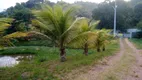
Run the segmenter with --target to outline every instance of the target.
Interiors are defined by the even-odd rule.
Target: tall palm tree
[[[77,23],[82,19],[78,18],[75,20],[74,16],[73,18],[73,14],[75,10],[75,8],[74,7],[66,8],[59,5],[56,5],[52,7],[48,6],[46,6],[46,5],[42,7],[42,10],[38,11],[33,11],[33,12],[36,16],[37,19],[35,20],[37,24],[36,25],[36,26],[41,27],[44,31],[44,36],[48,37],[49,39],[53,41],[58,45],[60,49],[60,54],[61,60],[63,63],[66,59],[65,46],[66,48],[67,43],[68,43],[80,32],[78,31],[80,27],[76,25],[80,24],[81,23]]]

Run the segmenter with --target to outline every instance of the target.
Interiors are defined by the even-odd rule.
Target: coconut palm
[[[80,24],[81,27],[80,32],[75,38],[74,36],[74,40],[73,38],[71,42],[70,41],[71,46],[78,47],[79,46],[84,48],[84,54],[87,55],[88,55],[88,51],[89,45],[93,43],[93,41],[96,37],[96,33],[94,32],[95,28],[98,24],[100,21],[92,22],[90,22],[92,21],[88,19],[83,17],[81,21],[80,22],[81,26]]]
[[[98,52],[102,51],[101,50],[101,47],[103,51],[105,51],[105,47],[108,42],[110,41],[109,38],[111,38],[111,35],[109,34],[109,30],[101,29],[103,30],[97,30],[96,33],[97,36],[96,37],[94,40],[94,44],[93,45],[95,44],[95,46]]]
[[[79,22],[81,19],[82,18],[78,18],[75,20],[74,21],[75,17],[74,19],[73,14],[75,10],[75,8],[74,7],[66,8],[59,5],[56,5],[52,7],[48,6],[43,6],[41,11],[33,11],[33,12],[36,16],[36,18],[38,19],[34,20],[34,22],[36,21],[37,24],[34,24],[39,27],[41,27],[39,28],[45,31],[43,31],[44,35],[44,36],[48,37],[48,38],[56,43],[60,49],[60,54],[61,60],[63,63],[66,59],[65,46],[66,48],[67,44],[79,33],[78,29],[79,31],[80,26],[76,26],[80,24]]]

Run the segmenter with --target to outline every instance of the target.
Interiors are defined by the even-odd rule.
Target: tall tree
[[[77,16],[80,17],[86,17],[90,19],[92,18],[92,11],[96,8],[97,8],[98,3],[97,5],[97,3],[87,2],[78,1],[76,2],[72,5],[76,5],[80,7],[80,8],[77,12]]]
[[[6,10],[6,13],[9,15],[7,16],[15,19],[12,24],[12,28],[11,26],[7,31],[8,34],[16,31],[23,31],[24,29],[24,31],[29,29],[29,24],[31,23],[31,19],[34,18],[32,13],[31,13],[30,9],[27,8],[23,5],[25,4],[21,4],[17,3],[14,7],[11,7]],[[24,26],[21,26],[22,25]]]
[[[131,0],[132,7],[133,6],[134,6],[141,2],[142,2],[142,0]]]
[[[135,16],[134,19],[135,25],[140,21],[142,20],[142,2],[138,3],[134,8],[134,12]]]
[[[94,9],[93,14],[93,18],[96,19],[101,20],[101,21],[98,27],[100,29],[104,28],[109,29],[113,29],[114,19],[114,12],[113,8],[114,4],[114,1],[112,2],[105,1],[105,2],[99,4],[97,9]],[[116,22],[117,26],[117,29],[122,31],[126,31],[124,30],[130,27],[132,27],[131,25],[133,14],[133,10],[130,6],[128,2],[126,2],[123,0],[117,0],[117,24]]]

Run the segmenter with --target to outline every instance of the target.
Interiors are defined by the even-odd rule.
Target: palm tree
[[[44,36],[45,36],[49,39],[53,41],[57,44],[60,49],[60,53],[61,61],[62,62],[66,61],[66,57],[65,57],[66,55],[65,50],[67,43],[68,43],[80,32],[78,31],[80,27],[76,25],[80,24],[78,22],[82,19],[78,18],[75,20],[74,21],[75,17],[74,19],[73,14],[75,10],[75,8],[74,7],[66,8],[59,5],[56,5],[52,7],[48,6],[43,6],[41,11],[33,11],[33,12],[36,16],[37,19],[35,20],[37,24],[35,25],[41,28],[40,29],[44,30]]]
[[[101,29],[103,30],[97,30],[96,33],[97,36],[96,37],[94,40],[94,43],[97,50],[99,52],[101,51],[101,47],[103,51],[105,51],[105,47],[108,42],[109,42],[109,37],[110,39],[111,35],[109,35],[109,30]]]
[[[0,18],[0,47],[2,47],[5,42],[4,38],[3,40],[4,32],[4,31],[10,27],[11,26],[11,22],[14,20],[10,18]]]
[[[70,42],[72,46],[77,47],[77,45],[82,46],[83,46],[84,50],[84,54],[87,56],[88,55],[88,51],[89,45],[93,43],[93,41],[96,37],[96,33],[94,32],[95,28],[99,23],[101,21],[91,22],[92,21],[86,18],[82,17],[82,20],[80,22],[81,26],[80,24],[81,28],[80,32],[75,38],[74,36],[74,40],[73,38],[71,42]]]
[[[10,40],[12,38],[19,38],[28,36],[28,32],[16,32],[9,34],[4,35],[5,30],[9,28],[11,25],[11,24],[14,20],[15,19],[7,18],[0,18],[0,43],[1,45],[0,46],[3,47],[3,44],[8,44],[10,46],[14,46]]]

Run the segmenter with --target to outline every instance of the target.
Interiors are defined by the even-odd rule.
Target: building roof
[[[127,29],[127,32],[139,32],[141,30],[137,29]]]

